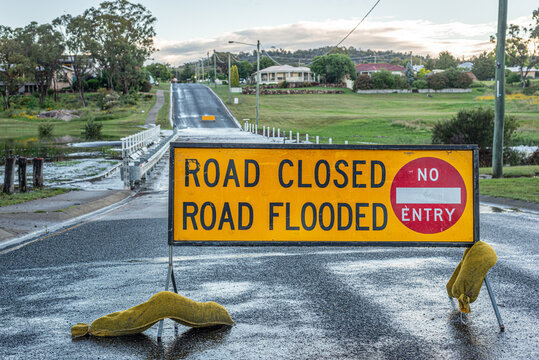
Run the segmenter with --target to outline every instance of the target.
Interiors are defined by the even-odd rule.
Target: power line
[[[381,0],[377,0],[377,1],[372,7],[360,21],[341,41],[325,54],[321,56],[325,56],[327,55],[334,50],[348,38],[359,26],[368,16],[371,13]],[[310,65],[316,61],[318,60],[314,60],[308,65]]]

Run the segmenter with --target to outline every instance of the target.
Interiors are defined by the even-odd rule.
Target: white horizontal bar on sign
[[[396,203],[399,204],[461,204],[461,188],[449,187],[441,187],[437,188],[433,187],[402,187],[400,188],[396,188]]]

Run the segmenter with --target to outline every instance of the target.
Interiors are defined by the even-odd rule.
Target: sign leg
[[[169,247],[169,259],[167,277],[165,289],[165,291],[168,291],[170,283],[171,278],[173,278],[173,247],[171,244]],[[162,338],[163,326],[164,320],[160,320],[159,325],[157,337],[157,340],[160,344]],[[172,283],[174,284],[174,288],[177,294],[175,281]]]
[[[505,329],[504,325],[502,321],[496,301],[494,297],[494,295],[487,277],[485,275],[484,282],[487,288],[494,311],[497,318],[498,324],[499,322],[500,331],[504,331]]]

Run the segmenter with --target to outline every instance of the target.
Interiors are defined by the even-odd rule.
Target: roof
[[[355,66],[357,72],[362,71],[379,71],[383,69],[390,71],[395,71],[404,72],[405,68],[401,66],[397,65],[393,65],[388,63],[362,63],[364,64],[359,64]]]
[[[514,67],[506,67],[506,69],[511,71],[512,72],[520,72],[520,66],[516,66]],[[529,71],[539,71],[539,69],[535,68],[531,68],[523,67],[523,70],[524,72]]]
[[[457,67],[457,68],[472,69],[473,65],[473,63],[471,62],[466,62],[459,64]]]
[[[279,66],[275,65],[276,66],[271,66],[267,68],[263,69],[260,70],[261,74],[263,72],[311,72],[310,68],[306,67],[296,67],[288,65],[283,65]]]

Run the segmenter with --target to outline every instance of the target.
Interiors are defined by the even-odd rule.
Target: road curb
[[[74,216],[65,221],[24,235],[6,240],[0,243],[0,253],[13,250],[32,242],[33,239],[42,235],[46,235],[66,227],[76,224],[85,220],[112,210],[123,205],[138,193],[137,192],[129,191],[119,191],[116,193],[105,197],[82,205],[78,208],[71,209],[66,211],[66,214],[70,214]]]
[[[488,203],[494,205],[498,205],[506,207],[520,208],[534,211],[539,212],[539,203],[530,202],[512,199],[499,197],[495,197],[486,195],[480,195],[480,203]]]

